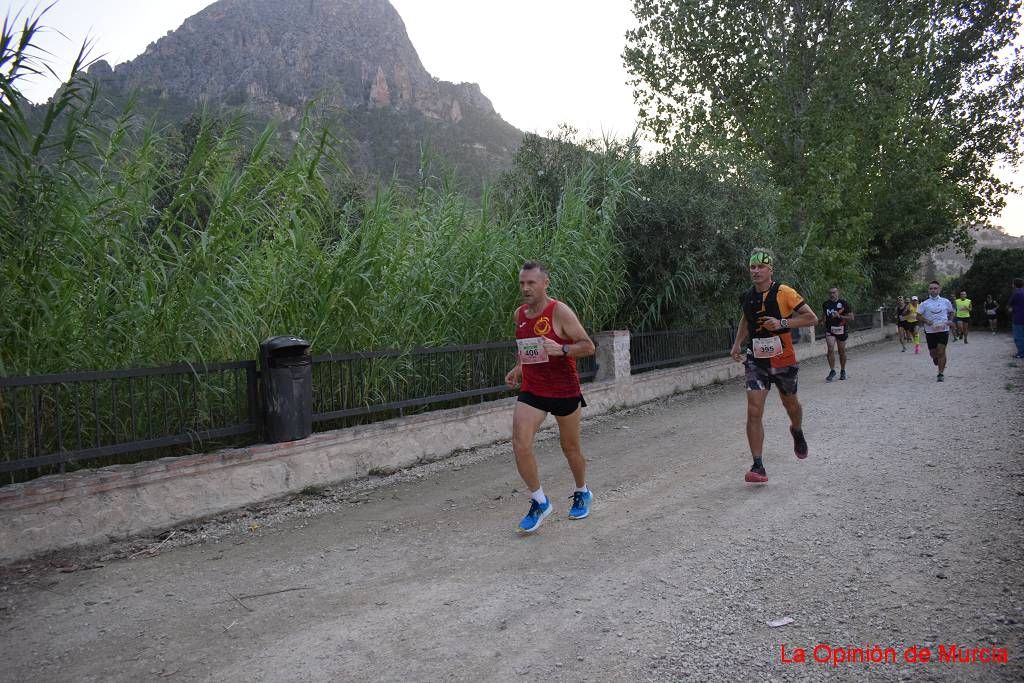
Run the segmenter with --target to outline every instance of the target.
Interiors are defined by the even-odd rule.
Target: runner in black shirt
[[[823,316],[826,334],[827,356],[830,372],[826,379],[827,382],[832,382],[836,378],[835,365],[835,351],[837,347],[840,363],[840,369],[839,380],[846,380],[846,342],[848,338],[849,324],[854,318],[853,310],[849,303],[840,297],[840,290],[834,286],[829,291],[830,298],[823,304]]]
[[[984,308],[991,333],[995,335],[997,331],[999,304],[995,300],[991,294],[988,294],[985,302],[984,303]]]

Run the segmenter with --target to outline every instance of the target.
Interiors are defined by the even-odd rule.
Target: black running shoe
[[[808,456],[809,449],[802,430],[798,430],[791,427],[790,431],[794,441],[794,452],[797,458],[804,459]]]
[[[832,382],[834,381],[836,376],[836,372],[832,369],[829,374],[826,378],[826,382]]]
[[[942,382],[944,381],[944,377],[943,373],[938,373],[937,378],[937,382]]]
[[[847,378],[846,371],[842,369],[839,376],[839,380],[846,380]]]

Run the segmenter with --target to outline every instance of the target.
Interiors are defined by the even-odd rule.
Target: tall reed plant
[[[411,193],[391,182],[366,197],[338,191],[348,173],[333,134],[308,116],[295,143],[282,144],[273,125],[255,134],[244,117],[202,112],[184,127],[159,127],[141,120],[130,107],[112,111],[96,85],[83,76],[84,50],[69,81],[41,108],[32,108],[19,93],[18,80],[43,68],[32,45],[39,19],[30,19],[19,28],[5,21],[0,49],[0,353],[0,374],[10,375],[254,357],[259,340],[276,333],[309,338],[317,352],[365,350],[498,340],[512,336],[511,314],[518,302],[516,274],[524,259],[541,259],[552,267],[552,294],[569,302],[591,330],[610,325],[621,303],[626,276],[615,215],[633,188],[631,165],[582,165],[567,183],[555,210],[540,211],[526,200],[497,212],[487,192],[477,205],[441,178]]]

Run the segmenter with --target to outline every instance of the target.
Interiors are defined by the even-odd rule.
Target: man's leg
[[[553,507],[541,488],[538,468],[534,451],[534,441],[536,433],[546,416],[546,412],[522,402],[517,402],[513,415],[513,426],[512,443],[518,472],[530,491],[531,507],[519,524],[519,531],[529,533],[535,531],[552,511]]]
[[[547,413],[525,403],[517,402],[513,414],[513,423],[512,444],[518,472],[531,493],[541,488],[538,467],[534,451],[534,441],[536,433],[546,417]]]
[[[780,398],[791,422],[790,431],[794,441],[794,453],[798,459],[803,459],[807,458],[809,451],[807,443],[802,430],[802,406],[797,398],[795,382],[791,387],[788,387],[786,392],[782,392],[782,386],[780,383]]]
[[[938,373],[941,377],[944,373],[947,361],[946,352],[946,345],[941,343],[936,345],[935,357],[937,359]]]
[[[567,416],[555,416],[559,429],[560,444],[573,476],[577,488],[583,488],[586,484],[586,461],[581,450],[581,420],[582,410],[578,408],[575,412]]]
[[[763,421],[763,413],[768,391],[769,390],[750,390],[746,391],[747,399],[747,409],[746,432],[752,457],[756,460],[762,456],[764,438]]]
[[[840,363],[840,379],[845,379],[845,371],[847,358],[846,351],[846,344],[845,340],[843,341],[836,340],[836,346],[837,346]]]
[[[1024,357],[1024,324],[1013,324],[1012,328],[1013,330],[1013,335],[1018,357]]]
[[[791,421],[791,429],[796,430],[802,430],[802,407],[795,393],[789,394],[784,394],[780,392],[780,398],[785,409]]]
[[[827,361],[830,368],[830,372],[826,379],[826,381],[830,382],[834,380],[836,374],[835,371],[835,351],[836,339],[830,334],[826,334],[825,341],[826,339],[827,353]]]
[[[762,461],[764,434],[762,418],[768,389],[759,389],[755,390],[747,388],[747,412],[746,431],[753,462],[751,468],[745,475],[744,480],[751,483],[766,483],[768,479]]]
[[[572,495],[572,502],[569,512],[569,519],[582,519],[588,517],[590,512],[590,505],[593,500],[593,495],[586,483],[586,462],[581,449],[581,408],[577,408],[572,414],[565,416],[555,416],[559,427],[560,445],[572,472],[575,483],[575,489]]]

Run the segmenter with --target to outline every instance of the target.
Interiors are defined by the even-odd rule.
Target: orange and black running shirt
[[[554,332],[553,317],[554,309],[559,301],[552,299],[538,317],[532,318],[527,317],[525,304],[518,308],[516,318],[516,338],[519,343],[523,377],[520,391],[548,398],[571,398],[582,396],[575,358],[564,356],[552,356],[541,362],[531,362],[523,357],[524,342],[537,338],[539,344],[543,338],[551,339],[561,345],[573,344],[573,340],[560,337]]]
[[[791,330],[770,331],[763,326],[762,320],[767,317],[783,319],[788,317],[796,310],[805,305],[805,301],[795,290],[787,285],[773,282],[766,292],[759,292],[753,287],[744,294],[741,300],[749,337],[747,355],[759,366],[765,368],[781,368],[796,365],[797,359],[791,337]]]

